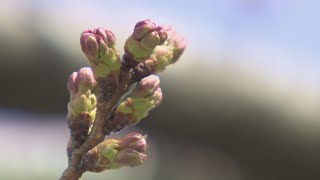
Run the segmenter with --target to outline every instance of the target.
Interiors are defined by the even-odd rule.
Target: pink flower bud
[[[104,42],[105,43],[109,46],[114,46],[115,44],[115,37],[114,35],[110,30],[102,28],[96,28],[94,32],[97,37],[101,37]]]
[[[155,30],[157,26],[156,27],[156,23],[149,19],[145,19],[147,20],[140,21],[137,23],[136,24],[134,28],[133,36],[134,38],[139,40],[144,36],[149,33]]]
[[[162,44],[166,41],[168,36],[166,31],[164,27],[160,26],[158,26],[156,31],[158,32],[160,39],[160,44]]]
[[[75,80],[76,84],[78,85],[78,89],[81,91],[86,92],[87,90],[91,90],[95,87],[96,83],[96,81],[93,75],[92,71],[90,67],[83,67],[78,71],[77,76]]]
[[[157,26],[154,22],[149,19],[146,20],[142,21],[141,21],[136,24],[133,34],[128,38],[125,44],[125,51],[129,56],[138,61],[143,61],[150,57],[154,50],[156,46],[161,45],[166,41],[167,37],[166,29],[160,26]]]
[[[77,72],[73,72],[69,77],[67,83],[67,87],[69,91],[69,92],[71,95],[77,92],[78,90],[78,88],[76,82],[77,74],[78,74]]]
[[[91,63],[95,59],[97,55],[99,50],[99,46],[95,34],[94,36],[93,31],[89,30],[84,30],[86,31],[83,31],[80,38],[80,42],[81,48],[84,53],[88,58]]]
[[[134,167],[140,165],[145,161],[147,157],[146,154],[142,153],[139,152],[133,149],[129,148],[126,148],[118,152],[116,159],[115,157],[114,163],[118,164],[122,166],[127,166]]]
[[[172,47],[173,51],[173,56],[170,62],[170,64],[172,64],[176,62],[182,54],[184,51],[187,45],[187,42],[185,38],[179,34],[177,34],[175,30],[171,27],[169,28],[168,29],[168,46]]]
[[[121,142],[121,146],[124,147],[130,148],[142,153],[146,152],[147,147],[147,143],[145,137],[146,136],[143,136],[139,133],[130,133],[123,138]]]
[[[158,89],[160,84],[160,80],[158,76],[154,75],[150,75],[142,79],[141,80],[138,84],[136,88],[132,93],[132,96],[135,97],[145,97],[152,94]]]
[[[98,29],[91,30],[87,30],[83,31],[80,37],[80,42],[81,48],[84,53],[88,58],[90,62],[93,62],[98,63],[99,49],[100,51],[101,46],[113,47],[115,44],[115,37],[113,33],[109,30],[105,28],[96,28]]]
[[[93,172],[100,172],[107,169],[115,169],[120,168],[124,166],[129,166],[133,167],[142,164],[146,159],[146,152],[147,144],[144,137],[137,133],[131,133],[121,140],[111,139],[105,140],[96,146],[84,155],[83,159],[83,163],[86,170]]]

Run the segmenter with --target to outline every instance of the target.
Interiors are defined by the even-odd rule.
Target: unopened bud
[[[79,70],[76,79],[76,83],[78,86],[78,90],[83,92],[87,92],[89,90],[93,90],[96,84],[96,81],[93,75],[92,71],[90,67],[84,67]]]
[[[122,140],[120,144],[121,147],[125,147],[130,148],[142,153],[146,152],[147,147],[146,136],[143,136],[139,133],[131,133],[127,135],[122,139]]]
[[[136,133],[131,133],[121,140],[111,139],[106,140],[102,142],[85,154],[83,161],[86,170],[94,172],[100,172],[106,169],[114,169],[119,168],[124,166],[128,166],[133,167],[141,164],[145,161],[146,157],[146,152],[147,144],[145,140],[145,137],[140,134]]]
[[[156,29],[159,35],[160,39],[160,44],[162,44],[166,41],[168,37],[167,32],[165,28],[161,26],[158,26],[157,29]]]
[[[150,75],[146,77],[142,79],[141,79],[134,91],[132,93],[132,97],[146,97],[148,95],[153,94],[156,89],[159,88],[160,80],[158,76],[154,75]]]
[[[113,33],[109,30],[104,28],[97,28],[95,31],[95,33],[97,37],[101,37],[103,39],[101,40],[98,41],[101,42],[103,40],[103,42],[107,44],[109,46],[114,46],[115,44],[115,37]]]
[[[122,150],[117,154],[117,156],[114,161],[114,164],[117,164],[123,166],[127,166],[134,167],[140,165],[145,161],[147,157],[146,154],[142,153],[130,148],[126,148]]]
[[[143,61],[150,57],[150,56],[153,52],[155,47],[164,43],[167,38],[167,35],[165,29],[160,26],[158,28],[155,23],[149,19],[146,20],[142,21],[141,21],[136,24],[133,34],[128,38],[125,44],[125,52],[129,55],[134,59],[138,61]]]
[[[165,70],[166,66],[167,66],[176,62],[182,54],[186,48],[187,42],[184,37],[176,33],[176,31],[170,26],[164,26],[164,28],[168,34],[168,36],[167,40],[163,45],[159,46],[156,47],[151,57],[155,62],[155,67],[153,70],[154,74],[162,71]]]
[[[139,40],[144,36],[149,33],[155,30],[157,26],[156,23],[149,19],[148,19],[141,21],[137,22],[134,28],[134,30],[133,35],[135,39],[139,39]]]
[[[84,52],[88,59],[91,67],[92,67],[94,76],[97,78],[101,77],[104,78],[112,72],[116,73],[120,70],[120,66],[121,62],[117,51],[115,48],[115,39],[114,35],[110,30],[103,28],[98,28],[96,29],[83,31],[80,38],[80,42],[82,51]]]
[[[74,96],[75,93],[85,93],[89,90],[91,90],[91,91],[95,88],[96,84],[96,81],[93,75],[92,71],[90,67],[83,67],[85,68],[81,68],[78,72],[73,72],[69,77],[67,84],[67,86],[71,96]]]
[[[173,57],[170,63],[172,64],[176,62],[182,54],[184,51],[187,45],[187,42],[185,38],[179,34],[178,34],[174,31],[175,32],[171,32],[169,37],[168,40],[168,46],[170,46],[172,48],[173,52]]]
[[[118,119],[126,120],[127,122],[127,126],[133,125],[138,123],[143,118],[147,116],[149,112],[150,111],[161,103],[163,97],[162,96],[161,88],[159,86],[159,81],[158,77],[154,75],[150,75],[150,76],[143,78],[141,81],[133,91],[131,95],[120,103],[116,109],[114,118],[120,120]]]
[[[92,30],[84,30],[81,35],[80,42],[81,48],[85,55],[88,57],[89,61],[94,61],[97,57],[97,56],[99,49],[99,45],[95,36]]]

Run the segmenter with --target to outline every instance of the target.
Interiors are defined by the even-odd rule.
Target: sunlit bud
[[[156,89],[159,88],[160,80],[158,76],[154,75],[150,75],[146,77],[140,80],[140,81],[133,92],[132,93],[132,97],[146,97],[148,95],[153,94]]]
[[[162,45],[161,46],[157,46],[154,51],[150,58],[154,60],[155,60],[155,67],[153,70],[154,74],[162,71],[165,70],[166,66],[167,66],[176,62],[178,62],[177,61],[184,51],[187,45],[187,43],[186,39],[182,36],[176,33],[176,31],[170,26],[163,26],[166,31],[168,35],[167,41]]]
[[[146,35],[147,34],[155,30],[157,26],[156,23],[149,19],[148,19],[141,21],[137,22],[134,28],[134,30],[133,35],[135,39],[140,39]]]
[[[81,93],[79,94],[85,93],[89,90],[91,90],[92,91],[96,85],[96,81],[93,75],[92,71],[90,67],[83,67],[85,68],[81,68],[78,72],[73,72],[69,77],[67,84],[68,89],[72,98],[71,98],[72,100],[74,95],[75,97],[75,93]]]
[[[105,43],[109,46],[114,46],[115,44],[115,37],[113,33],[109,30],[104,28],[97,28],[95,31],[95,33],[97,37],[101,37],[104,43]],[[98,41],[101,42],[101,40]]]
[[[170,63],[172,64],[176,62],[182,54],[184,51],[187,45],[187,43],[186,39],[182,36],[178,34],[173,30],[170,31],[172,31],[168,39],[168,46],[170,46],[172,48],[173,52],[173,57]]]
[[[80,42],[81,48],[85,55],[88,57],[89,61],[94,61],[96,58],[98,54],[99,49],[99,45],[97,41],[96,36],[94,35],[92,30],[86,30],[84,31],[83,31],[80,38]]]
[[[91,90],[95,87],[96,83],[96,81],[93,75],[92,71],[90,67],[82,67],[78,72],[76,79],[76,83],[78,86],[78,90],[82,92],[86,92],[87,90]]]
[[[103,28],[99,28],[92,30],[85,30],[81,35],[80,40],[81,48],[87,57],[92,68],[94,76],[97,78],[101,77],[104,78],[112,72],[116,73],[120,70],[120,66],[121,62],[117,51],[115,48],[115,39],[114,35],[110,30]]]
[[[155,73],[157,73],[163,71],[167,65],[171,64],[171,62],[173,58],[173,52],[172,48],[166,45],[162,45],[162,46],[157,46],[154,52],[151,57],[152,59],[156,60],[155,70],[154,68]]]
[[[155,47],[164,43],[167,38],[166,30],[160,26],[156,26],[154,22],[149,19],[146,20],[142,21],[141,21],[136,24],[133,34],[129,37],[125,43],[125,52],[129,55],[134,59],[138,61],[142,61],[147,59],[153,52]]]

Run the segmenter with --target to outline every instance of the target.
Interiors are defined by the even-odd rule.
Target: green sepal
[[[91,64],[91,65],[93,72],[94,76],[97,78],[103,78],[107,77],[107,76],[110,72],[110,70],[107,65],[100,63],[96,65],[94,64],[95,65]]]
[[[121,102],[118,106],[116,111],[119,112],[123,113],[128,114],[133,112],[132,105],[131,106],[127,105],[129,104],[128,101],[132,101],[131,98],[127,98],[127,99]]]
[[[111,163],[112,161],[113,160],[114,160],[117,155],[118,151],[117,149],[119,146],[118,141],[119,140],[112,139],[105,141],[103,145],[104,145],[101,149],[101,151],[100,153],[103,157],[107,158]],[[99,149],[98,150],[99,152]]]

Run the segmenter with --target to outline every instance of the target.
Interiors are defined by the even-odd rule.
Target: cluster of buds
[[[133,77],[134,79],[138,80],[151,74],[155,74],[165,70],[168,65],[173,64],[177,61],[184,51],[186,47],[187,43],[186,39],[175,31],[173,27],[169,26],[156,26],[156,24],[150,20],[146,20],[137,23],[134,29],[133,33],[127,40],[125,44],[125,52],[133,59],[137,62],[140,62],[133,69],[134,72]]]
[[[126,40],[125,45],[125,52],[129,55],[134,59],[138,61],[143,61],[150,57],[156,47],[157,46],[163,44],[167,39],[167,34],[165,30],[164,30],[162,26],[157,26],[156,23],[155,23],[148,19],[148,20],[138,22],[135,27],[134,30],[133,34]]]
[[[82,50],[87,57],[94,74],[95,78],[104,78],[112,74],[116,77],[119,75],[121,62],[117,51],[115,47],[115,39],[114,35],[110,30],[103,28],[98,28],[93,30],[86,30],[82,32],[80,42]]]
[[[149,112],[160,104],[163,98],[160,86],[160,80],[156,73],[163,71],[167,66],[176,62],[183,52],[186,46],[186,40],[175,32],[172,27],[164,26],[160,26],[148,19],[138,22],[135,26],[132,35],[126,40],[124,48],[125,52],[122,61],[115,46],[115,36],[111,31],[105,28],[99,28],[83,31],[80,37],[80,42],[81,48],[88,60],[90,67],[81,68],[78,72],[75,72],[70,75],[67,86],[70,93],[70,101],[68,104],[68,123],[71,134],[67,149],[69,164],[60,179],[62,180],[73,179],[79,179],[85,171],[100,172],[109,169],[116,169],[125,166],[134,167],[143,163],[147,159],[146,151],[148,146],[145,137],[138,133],[130,133],[122,139],[110,139],[104,140],[104,137],[127,127],[139,123]]]
[[[103,171],[107,169],[115,169],[126,166],[133,167],[140,165],[144,162],[146,158],[146,154],[147,146],[146,137],[138,133],[131,133],[119,140],[115,139],[109,139],[102,142],[85,154],[83,161],[85,167],[88,171],[95,172],[99,172]]]

